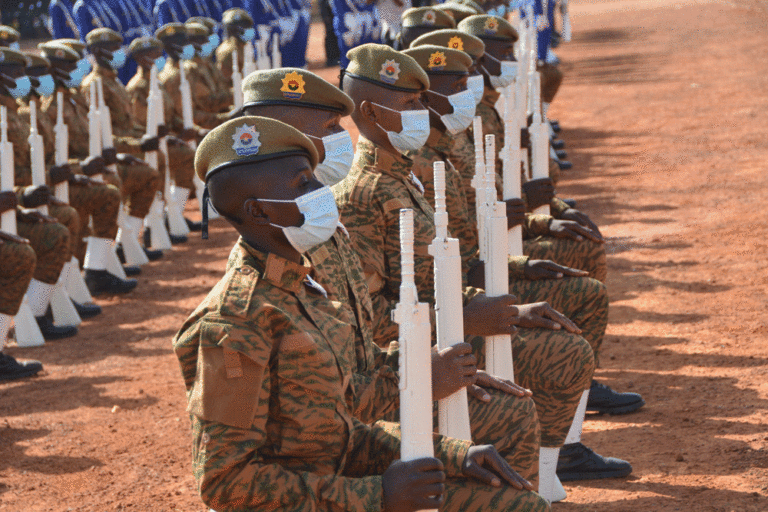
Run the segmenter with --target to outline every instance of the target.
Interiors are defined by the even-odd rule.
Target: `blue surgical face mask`
[[[161,56],[157,58],[156,58],[154,62],[154,64],[158,70],[158,71],[162,71],[164,69],[166,62],[166,58],[165,56]]]
[[[194,45],[190,44],[188,44],[183,47],[181,52],[179,56],[180,56],[180,59],[184,60],[188,60],[192,59],[195,55],[195,50]]]
[[[63,81],[64,85],[68,88],[77,88],[81,85],[83,78],[85,74],[84,68],[78,67],[70,73],[69,79]]]
[[[50,74],[45,74],[36,78],[39,82],[39,86],[35,88],[38,95],[43,96],[49,96],[55,91],[55,86],[53,78]]]
[[[90,73],[92,69],[92,66],[90,62],[87,58],[83,58],[79,60],[77,64],[78,70],[82,71],[82,75],[83,77]]]
[[[209,41],[213,46],[215,48],[219,46],[220,42],[220,38],[218,34],[211,34],[209,37]]]
[[[125,65],[126,59],[125,51],[121,48],[112,53],[112,57],[109,63],[113,70],[117,70],[121,68]]]
[[[255,36],[255,29],[253,28],[248,28],[243,31],[240,35],[240,39],[244,42],[248,42],[253,40]]]
[[[31,82],[28,76],[23,76],[15,80],[15,87],[8,90],[12,97],[16,99],[24,97],[28,95],[31,89]]]
[[[20,44],[17,42],[13,42],[15,43],[10,43],[9,46],[10,49],[18,52],[19,50],[20,52]]]
[[[210,39],[209,41],[203,44],[200,49],[198,53],[200,57],[206,58],[210,56],[213,52],[215,48],[215,46],[211,43]]]

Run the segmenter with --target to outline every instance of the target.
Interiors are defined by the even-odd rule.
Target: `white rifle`
[[[86,253],[83,265],[85,269],[98,271],[104,270],[121,279],[127,279],[124,270],[117,256],[114,240],[103,238],[92,237],[88,237]],[[89,125],[89,157],[101,156],[105,147],[102,142],[102,124],[97,91],[98,86],[96,81],[91,81],[89,90],[90,100],[88,117]],[[95,181],[103,182],[103,175],[97,174],[92,177]],[[117,166],[109,166],[115,171]],[[108,129],[111,133],[111,123]]]
[[[399,324],[400,415],[401,427],[401,459],[405,461],[434,456],[433,441],[431,371],[431,330],[428,304],[419,302],[417,289],[414,280],[413,209],[400,209],[401,273],[400,300],[393,313],[393,320]]]
[[[437,336],[437,349],[441,350],[464,342],[461,276],[461,262],[458,239],[448,237],[448,214],[446,208],[445,185],[445,162],[434,162],[435,201],[435,227],[436,235],[428,249],[434,260],[435,303]],[[438,424],[440,433],[453,438],[471,440],[471,434],[466,387],[439,401]]]
[[[239,56],[237,47],[233,47],[232,62],[232,80],[233,84],[234,106],[235,109],[240,109],[243,105],[243,97],[242,84],[243,76],[240,71],[239,66]]]
[[[515,115],[516,107],[518,101],[516,83],[514,82],[508,86],[505,108],[504,125],[504,136],[505,146],[502,151],[503,189],[503,200],[520,198],[522,194],[521,187],[521,172],[520,168],[521,154],[521,128]],[[522,226],[516,226],[508,230],[508,255],[513,256],[523,256],[523,237]]]
[[[13,192],[15,178],[13,145],[8,139],[8,129],[7,110],[6,106],[0,106],[0,190]],[[36,321],[27,298],[26,293],[18,311],[14,318],[16,342],[20,346],[24,347],[39,346],[44,344],[44,340]],[[17,235],[16,216],[15,208],[2,213],[0,228],[3,231],[12,235]]]
[[[150,229],[150,246],[156,249],[167,250],[171,249],[171,243],[163,218],[164,207],[162,197],[165,196],[169,210],[175,206],[170,204],[170,172],[166,164],[165,173],[165,182],[164,194],[158,192],[152,203],[148,214],[144,221],[145,225]],[[158,134],[158,125],[165,125],[163,98],[158,77],[158,71],[156,66],[152,66],[150,72],[150,86],[147,104],[146,134],[155,138]],[[150,167],[159,170],[159,151],[151,151],[144,154],[144,159]],[[161,142],[165,142],[163,155],[167,154],[167,142],[164,136]]]
[[[256,50],[256,62],[258,70],[267,70],[271,69],[271,65],[270,58],[268,54],[268,46],[270,42],[269,34],[271,30],[269,25],[257,25],[258,38],[255,40]]]
[[[49,305],[51,306],[55,325],[62,326],[78,326],[82,321],[70,299],[65,289],[69,262],[67,262],[62,269],[59,279],[55,285],[44,283],[33,278],[28,291],[28,299],[34,315],[39,317],[45,315]],[[43,139],[39,132],[37,122],[37,101],[33,99],[29,102],[30,112],[30,134],[28,138],[30,149],[32,180],[34,186],[46,185],[45,174],[45,160]],[[48,215],[49,211],[46,204],[37,208],[40,213]]]
[[[509,294],[508,269],[508,246],[509,234],[507,228],[506,203],[496,200],[495,174],[495,136],[486,134],[485,139],[485,198],[483,229],[479,233],[480,259],[484,262],[485,292],[488,297],[498,297]],[[514,380],[511,336],[503,335],[487,336],[485,345],[486,355],[486,369],[489,373],[505,379]]]
[[[66,263],[62,274],[64,286],[69,297],[81,304],[93,303],[93,299],[86,285],[80,270],[80,266],[77,258],[74,254],[70,261]],[[59,91],[57,95],[57,116],[54,128],[55,140],[55,164],[59,166],[67,163],[69,158],[69,137],[68,126],[64,123],[63,114],[63,107],[64,103],[63,92]],[[56,185],[55,190],[56,199],[69,203],[69,183],[65,181]],[[52,300],[52,307],[54,318],[54,324],[58,326],[57,315],[57,308],[58,300]],[[61,277],[56,289],[62,281]],[[54,291],[55,298],[58,291]]]
[[[255,53],[253,41],[247,41],[244,46],[243,51],[244,58],[243,71],[243,76],[246,77],[256,70],[257,68],[255,57]]]
[[[273,34],[272,45],[272,68],[278,68],[282,67],[282,60],[280,48],[280,40],[278,34]]]
[[[473,138],[475,153],[475,173],[473,178],[471,184],[475,190],[476,198],[476,214],[478,226],[478,232],[482,232],[484,225],[484,209],[487,202],[486,197],[485,174],[486,170],[485,165],[482,125],[482,120],[480,116],[475,116],[473,120]]]
[[[121,244],[127,265],[143,265],[149,262],[147,257],[137,239],[143,230],[143,219],[127,215],[121,204],[118,215],[118,233],[115,241]],[[97,79],[98,106],[100,121],[102,150],[114,147],[114,143],[110,111],[105,101],[102,78]],[[117,165],[113,163],[110,167],[110,172],[117,172]]]
[[[564,42],[570,42],[572,37],[572,33],[568,0],[560,0],[560,8],[562,19],[562,37]]]
[[[527,71],[529,68],[529,62],[530,54],[529,49],[530,43],[528,35],[530,32],[525,20],[521,20],[519,24],[520,29],[519,50],[519,61],[516,76],[513,83],[515,90],[514,115],[515,120],[520,130],[528,128],[527,120],[528,98],[529,93]],[[528,148],[520,148],[519,156],[524,172],[529,174]]]
[[[540,101],[540,74],[536,71],[533,75],[532,87],[533,109],[532,123],[530,127],[530,132],[532,153],[531,157],[532,165],[532,179],[549,178],[549,164],[550,144],[548,124],[542,118]],[[547,204],[534,209],[534,213],[550,215],[550,206]]]
[[[191,86],[187,78],[183,62],[180,62],[179,68],[180,72],[180,92],[181,96],[183,125],[185,129],[194,127],[192,98],[191,91]],[[203,203],[205,184],[196,174],[193,180],[196,190],[200,211],[203,212],[203,208],[207,207],[208,220],[212,220],[220,216],[208,205]],[[189,144],[192,149],[196,149],[198,144],[194,141],[190,141]]]

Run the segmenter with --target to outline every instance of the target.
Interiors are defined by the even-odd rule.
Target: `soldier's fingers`
[[[446,476],[444,471],[440,471],[434,470],[435,471],[422,472],[418,474],[415,478],[416,482],[423,486],[440,484],[446,482]]]
[[[552,266],[556,268],[558,272],[559,272],[565,275],[577,277],[584,277],[589,275],[589,272],[569,267],[559,265],[554,263],[555,262],[550,262]]]
[[[581,329],[567,317],[558,311],[550,307],[549,307],[542,313],[561,325],[569,332],[574,333],[580,333]]]
[[[484,390],[480,387],[475,384],[467,387],[467,391],[469,395],[479,400],[484,402],[488,402],[491,400],[491,396]]]
[[[409,463],[413,469],[422,472],[438,471],[440,472],[444,471],[444,467],[442,461],[436,458],[432,457],[423,457],[409,462]]]
[[[420,510],[431,509],[437,509],[443,504],[444,500],[444,494],[439,494],[439,495],[420,498],[416,501],[414,509]]]
[[[473,461],[465,466],[465,475],[488,485],[499,487],[501,484],[499,477],[492,472],[482,467]]]
[[[459,356],[472,353],[472,346],[468,343],[462,342],[445,349],[445,353]]]
[[[525,488],[529,490],[533,490],[532,484],[523,478],[512,469],[505,460],[500,457],[496,452],[490,456],[486,458],[486,463],[493,469],[496,474],[500,476],[508,483],[517,489],[521,489]]]
[[[428,497],[433,497],[441,495],[445,492],[445,484],[441,482],[442,483],[436,483],[424,486],[422,492]]]

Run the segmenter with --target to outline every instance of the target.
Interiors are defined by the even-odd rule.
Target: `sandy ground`
[[[768,511],[768,320],[764,312],[768,304],[766,160],[768,156],[768,64],[765,4],[756,0],[717,2],[660,0],[572,1],[574,41],[557,50],[567,77],[550,113],[560,120],[574,170],[567,172],[558,190],[562,197],[572,197],[598,222],[608,239],[611,314],[599,378],[617,389],[640,392],[649,404],[637,414],[613,418],[597,417],[586,421],[584,441],[601,453],[631,460],[635,471],[629,478],[567,484],[568,499],[552,508],[562,511]],[[7,348],[11,356],[42,360],[46,371],[38,378],[0,385],[0,511],[205,510],[197,497],[190,467],[190,442],[183,387],[169,339],[220,276],[235,234],[218,220],[207,243],[193,236],[189,243],[175,248],[162,260],[146,266],[138,289],[128,297],[101,301],[105,314],[83,324],[79,337],[33,349]],[[313,32],[310,61],[322,63],[321,30]],[[324,77],[334,78],[338,70],[325,70]]]

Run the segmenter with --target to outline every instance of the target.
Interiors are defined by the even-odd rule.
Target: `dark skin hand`
[[[507,225],[509,229],[519,225],[523,225],[526,218],[526,205],[522,198],[513,198],[505,201],[506,205]]]
[[[491,375],[479,369],[476,374],[475,384],[467,388],[468,394],[479,400],[488,403],[491,399],[491,395],[486,392],[485,389],[495,389],[505,393],[521,397],[527,397],[532,396],[532,391],[522,387],[509,380]]]
[[[73,175],[69,180],[69,184],[73,186],[89,187],[96,184],[96,182],[88,177],[84,175]]]
[[[60,166],[55,166],[49,169],[49,173],[52,184],[55,185],[69,180],[72,175],[71,167],[67,164]]]
[[[564,315],[551,307],[547,302],[539,302],[530,304],[518,305],[520,319],[519,320],[518,327],[529,328],[543,328],[553,330],[559,330],[562,328],[571,333],[579,334],[582,332],[580,328]]]
[[[117,162],[123,165],[131,165],[142,162],[140,159],[130,154],[124,153],[118,153],[117,156]]]
[[[439,351],[435,346],[432,350],[432,394],[433,400],[439,400],[449,396],[463,388],[474,385],[477,371],[476,365],[477,361],[472,352],[472,346],[467,343],[459,343]]]
[[[117,153],[115,148],[106,148],[102,150],[102,156],[106,165],[108,166],[117,163]]]
[[[382,501],[386,512],[413,512],[426,509],[438,509],[444,501],[445,484],[446,478],[442,461],[432,457],[427,457],[409,461],[395,460],[382,475]]]
[[[550,260],[528,260],[525,265],[524,270],[525,279],[529,280],[552,279],[559,279],[565,276],[576,277],[585,277],[590,274],[586,271],[580,270],[560,265]]]
[[[157,126],[157,137],[162,138],[167,136],[170,132],[170,130],[167,125],[162,124]]]
[[[41,213],[36,210],[27,208],[23,208],[17,211],[17,219],[22,222],[31,223],[55,223],[58,221],[54,218]]]
[[[501,487],[503,482],[519,490],[525,489],[529,491],[535,491],[533,485],[521,476],[514,470],[507,463],[498,453],[496,449],[493,445],[470,446],[462,468],[462,472],[465,477],[496,487]]]
[[[574,221],[589,229],[600,237],[600,242],[604,241],[597,225],[584,213],[574,208],[568,208],[558,217],[562,220],[567,220]]]
[[[584,240],[585,238],[597,243],[603,243],[603,239],[599,232],[596,232],[586,227],[575,221],[569,220],[563,220],[553,219],[549,225],[549,230],[551,235],[557,238],[569,238],[578,241]]]
[[[179,134],[179,138],[185,142],[202,139],[201,135],[196,128],[184,128]]]
[[[533,210],[541,206],[548,205],[555,196],[554,185],[551,178],[539,178],[522,184],[522,190],[526,196],[529,209]]]
[[[509,295],[497,297],[488,297],[482,294],[472,299],[464,308],[464,330],[467,335],[489,336],[503,334],[514,335],[517,331],[516,326],[519,320],[517,307],[515,305],[516,297]]]
[[[30,244],[29,240],[19,236],[11,234],[6,232],[0,231],[0,244],[4,244],[4,240],[21,244]]]
[[[159,149],[159,136],[154,136],[144,135],[140,141],[140,149],[145,152],[156,151]]]
[[[40,185],[38,186],[30,186],[25,188],[22,196],[21,205],[26,208],[36,208],[40,206],[48,204],[51,196],[51,191],[49,187],[45,185]]]
[[[99,155],[89,157],[84,160],[80,163],[82,172],[86,176],[91,176],[103,173],[107,170],[105,169],[106,163],[105,158]]]
[[[5,212],[11,210],[15,209],[18,203],[17,198],[14,192],[10,191],[4,191],[0,193],[0,214]]]
[[[524,128],[521,128],[521,143],[520,148],[524,149],[528,148],[530,144],[530,134],[527,128],[528,127]]]

